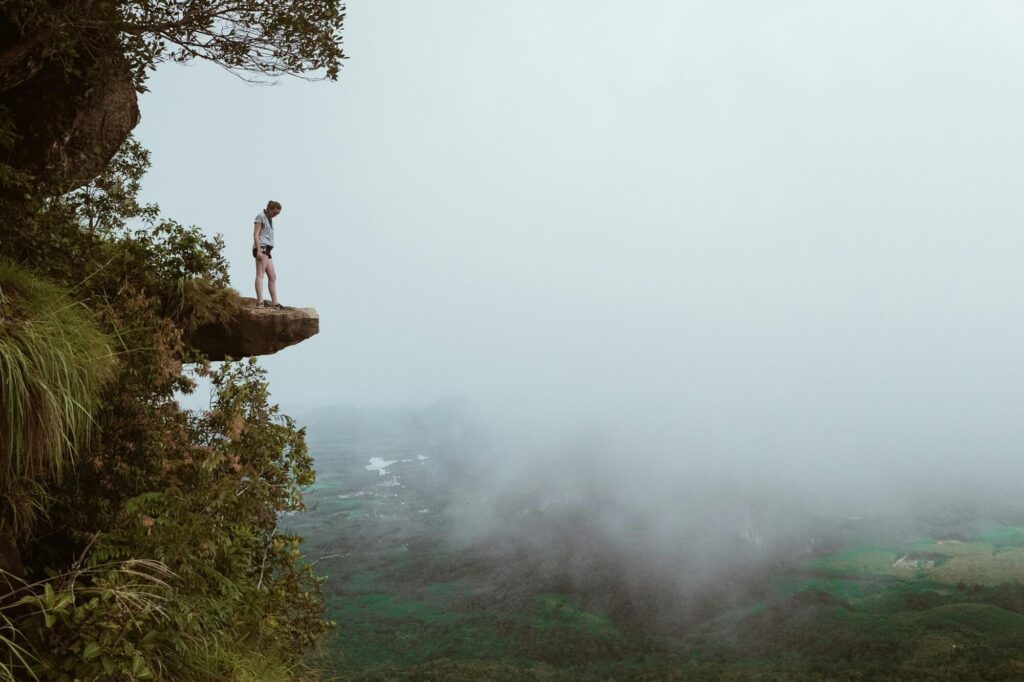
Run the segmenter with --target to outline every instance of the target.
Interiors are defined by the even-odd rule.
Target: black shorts
[[[272,253],[273,246],[261,245],[259,250],[266,254],[268,258],[272,258]],[[255,259],[257,256],[257,251],[256,247],[252,247],[252,255]]]

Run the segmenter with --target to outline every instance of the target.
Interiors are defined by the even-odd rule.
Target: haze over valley
[[[250,214],[270,197],[283,202],[275,253],[282,301],[319,309],[321,334],[265,359],[274,401],[306,427],[319,480],[305,493],[309,511],[285,517],[325,582],[334,630],[322,658],[327,669],[357,679],[610,678],[927,679],[937,671],[1012,679],[1023,664],[1024,482],[1024,301],[1022,176],[1024,100],[1024,10],[1016,3],[903,2],[647,2],[631,8],[604,2],[352,1],[348,9],[343,83],[326,91],[298,81],[254,89],[203,65],[157,73],[139,131],[157,161],[143,188],[176,216],[223,231],[234,286],[250,287]],[[171,131],[188,128],[195,144],[219,153],[199,163]]]

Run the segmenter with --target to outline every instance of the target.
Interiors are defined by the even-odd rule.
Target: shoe
[[[270,303],[266,301],[258,301],[255,306],[256,308],[260,308],[271,307]]]
[[[267,304],[267,307],[269,307],[282,310],[289,310],[293,309],[292,307],[283,305],[279,303],[275,304]]]

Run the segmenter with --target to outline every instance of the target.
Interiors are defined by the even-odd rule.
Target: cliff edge
[[[212,361],[224,360],[229,357],[235,359],[257,355],[268,355],[309,338],[319,332],[319,317],[315,308],[291,308],[287,309],[255,308],[255,299],[247,297],[238,297],[234,312],[225,320],[206,324],[199,327],[185,340],[188,345],[202,352]]]

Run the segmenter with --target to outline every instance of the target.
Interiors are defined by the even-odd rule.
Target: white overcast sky
[[[765,451],[880,457],[948,455],[952,467],[978,456],[1016,458],[1024,441],[1024,298],[1024,4],[1015,1],[599,1],[350,0],[345,31],[346,62],[338,83],[287,81],[256,88],[211,65],[163,66],[151,79],[137,135],[154,156],[143,194],[174,219],[225,234],[234,287],[252,295],[251,219],[270,198],[283,202],[274,256],[283,303],[319,309],[321,335],[264,360],[276,400],[293,409],[332,404],[415,404],[457,394],[486,405],[669,434],[707,452]]]

